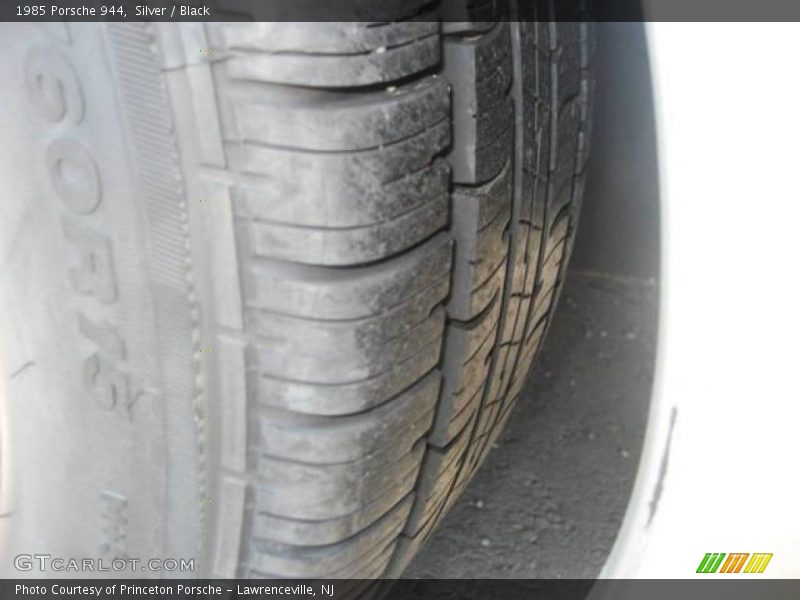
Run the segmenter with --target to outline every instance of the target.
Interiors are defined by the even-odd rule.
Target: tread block
[[[435,282],[449,275],[452,242],[447,234],[439,234],[430,240],[408,252],[383,262],[346,269],[335,269],[294,264],[282,261],[254,260],[245,265],[244,300],[246,305],[296,317],[331,320],[356,319],[372,316],[388,311],[400,305]]]
[[[407,476],[389,488],[381,496],[354,512],[337,518],[321,520],[301,520],[275,516],[262,511],[258,512],[253,519],[253,535],[257,538],[298,546],[315,546],[333,544],[348,538],[371,525],[392,508],[399,498],[403,498],[414,490],[415,477]]]
[[[262,318],[262,323],[275,325],[272,333],[252,344],[249,356],[249,366],[265,376],[324,385],[350,384],[372,379],[393,369],[396,364],[411,359],[431,343],[441,339],[444,329],[444,307],[433,305],[426,315],[402,315],[406,317],[404,331],[393,336],[369,327],[375,319],[370,319],[357,324],[333,321],[312,321],[274,315]],[[384,331],[390,327],[382,318]],[[446,289],[443,284],[438,289]],[[414,318],[423,320],[417,323]]]
[[[284,577],[325,578],[347,578],[358,572],[370,558],[384,549],[399,533],[411,507],[411,497],[402,501],[383,517],[365,530],[350,538],[336,544],[313,547],[301,547],[254,539],[252,545],[255,552],[250,553],[248,568],[267,574],[279,573]]]
[[[443,229],[448,223],[449,199],[447,194],[442,194],[418,209],[389,221],[365,227],[342,229],[328,229],[291,226],[253,221],[250,225],[253,252],[259,256],[297,261],[307,264],[343,266],[373,261],[397,254]]]
[[[431,76],[420,80],[394,88],[361,94],[338,92],[318,91],[311,95],[281,88],[268,91],[244,89],[230,96],[233,124],[237,141],[293,150],[312,152],[351,152],[388,146],[411,137],[448,119],[450,108],[448,82],[442,78]]]
[[[236,216],[277,225],[339,229],[365,227],[391,221],[437,199],[448,190],[449,171],[447,165],[435,158],[447,146],[449,139],[449,125],[443,122],[393,146],[347,154],[305,153],[250,145],[230,147],[233,161],[247,177],[246,181],[238,184],[232,191]],[[283,175],[287,172],[296,173],[296,178],[288,179]]]
[[[446,227],[449,215],[448,166],[436,158],[449,141],[449,124],[442,122],[394,145],[348,155],[334,154],[301,153],[247,145],[240,148],[235,160],[243,171],[255,174],[249,182],[238,185],[233,191],[234,212],[239,227],[251,241],[251,251],[254,255],[317,265],[344,266],[373,261],[392,256],[426,239]],[[282,176],[286,172],[296,172],[298,179],[288,180]]]
[[[425,434],[432,420],[439,389],[439,376],[437,372],[433,372],[400,396],[367,412],[332,419],[320,416],[303,416],[285,411],[269,410],[262,413],[258,420],[260,439],[260,451],[274,457],[316,464],[335,464],[355,461],[362,457],[379,453],[383,448],[391,443],[408,447]]]
[[[488,358],[494,343],[501,304],[498,300],[493,303],[489,311],[472,322],[464,324],[453,322],[448,327],[445,344],[444,380],[436,423],[428,440],[431,445],[443,447],[450,443],[466,424],[479,403],[485,387],[489,369]]]
[[[296,53],[305,55],[328,54],[360,55],[384,48],[404,46],[438,33],[439,25],[435,22],[423,20],[405,20],[380,24],[364,22],[301,22],[224,23],[218,26],[225,47],[232,50],[242,49],[270,53]]]
[[[475,419],[473,413],[469,423],[446,448],[440,449],[429,445],[419,476],[417,487],[415,504],[404,529],[405,534],[413,535],[419,531],[430,518],[438,513],[441,506],[442,498],[446,497],[456,480],[461,463],[469,446],[471,429]]]
[[[352,383],[335,385],[316,384],[264,376],[258,372],[251,372],[248,386],[259,404],[303,413],[333,416],[351,414],[374,407],[395,396],[436,367],[439,362],[442,344],[441,339],[436,339],[420,350],[417,355],[394,365],[393,369],[375,377]]]
[[[484,310],[499,291],[505,276],[505,259],[508,243],[505,232],[510,217],[511,201],[511,176],[509,165],[494,179],[479,188],[456,188],[453,194],[452,232],[456,240],[456,251],[453,268],[453,293],[448,304],[448,313],[451,318],[466,321],[471,320]]]
[[[397,80],[432,68],[440,59],[439,23],[423,19],[377,24],[360,21],[332,23],[328,20],[301,23],[281,22],[231,23],[220,25],[215,33],[218,47],[225,48],[224,58],[232,78],[292,85],[334,88],[373,85]]]
[[[317,521],[341,518],[360,510],[377,500],[388,490],[394,490],[400,500],[404,485],[394,485],[404,480],[416,478],[424,450],[424,441],[420,440],[412,446],[400,445],[373,456],[366,456],[356,461],[331,465],[321,465],[296,462],[260,455],[256,459],[259,483],[255,484],[253,496],[258,510],[272,515],[296,520]]]
[[[512,72],[508,23],[497,23],[488,33],[470,37],[450,37],[445,39],[444,52],[445,74],[450,77],[453,87],[453,146],[448,158],[453,169],[453,182],[473,184],[482,183],[495,176],[506,162],[511,144],[513,114],[514,110],[509,92]]]
[[[553,208],[551,213],[554,217],[561,208],[568,205],[573,199],[573,185],[578,164],[579,135],[576,129],[572,124],[579,122],[581,107],[576,97],[563,107],[558,116],[559,121],[557,141],[555,151],[566,157],[558,160],[557,166],[551,175],[551,186],[555,192],[551,200]]]

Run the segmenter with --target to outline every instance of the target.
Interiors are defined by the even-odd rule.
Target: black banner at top
[[[800,2],[792,0],[490,0],[479,2],[472,0],[0,0],[0,21],[16,22],[101,21],[124,22],[158,21],[171,22],[234,21],[356,21],[377,22],[409,19],[451,22],[512,20],[519,21],[554,20],[542,16],[555,14],[558,21],[633,22],[744,21],[800,21]]]

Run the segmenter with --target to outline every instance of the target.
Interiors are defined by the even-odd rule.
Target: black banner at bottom
[[[548,600],[731,600],[759,599],[780,600],[797,600],[800,596],[800,580],[777,580],[731,577],[714,579],[660,580],[646,579],[632,580],[612,579],[600,580],[488,579],[473,580],[435,579],[367,580],[180,580],[174,579],[144,580],[81,579],[0,580],[0,598],[20,600],[213,600],[322,599],[351,600],[419,600],[436,599],[469,600],[517,599]]]

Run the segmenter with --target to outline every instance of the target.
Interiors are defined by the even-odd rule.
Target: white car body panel
[[[800,290],[798,260],[800,256],[800,79],[797,64],[800,48],[797,24],[707,23],[649,23],[647,32],[651,59],[656,114],[662,215],[662,272],[660,332],[655,385],[648,428],[634,492],[616,544],[601,576],[616,578],[683,578],[696,576],[696,569],[706,552],[767,552],[775,554],[763,575],[717,574],[712,577],[800,577],[800,430]],[[675,421],[665,462],[673,410]]]

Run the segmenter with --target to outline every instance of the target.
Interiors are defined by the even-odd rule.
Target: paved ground
[[[655,336],[656,288],[652,282],[574,271],[568,277],[556,316],[540,361],[530,379],[508,427],[474,481],[405,575],[409,578],[591,578],[598,573],[614,541],[632,485],[641,444],[651,384]]]

